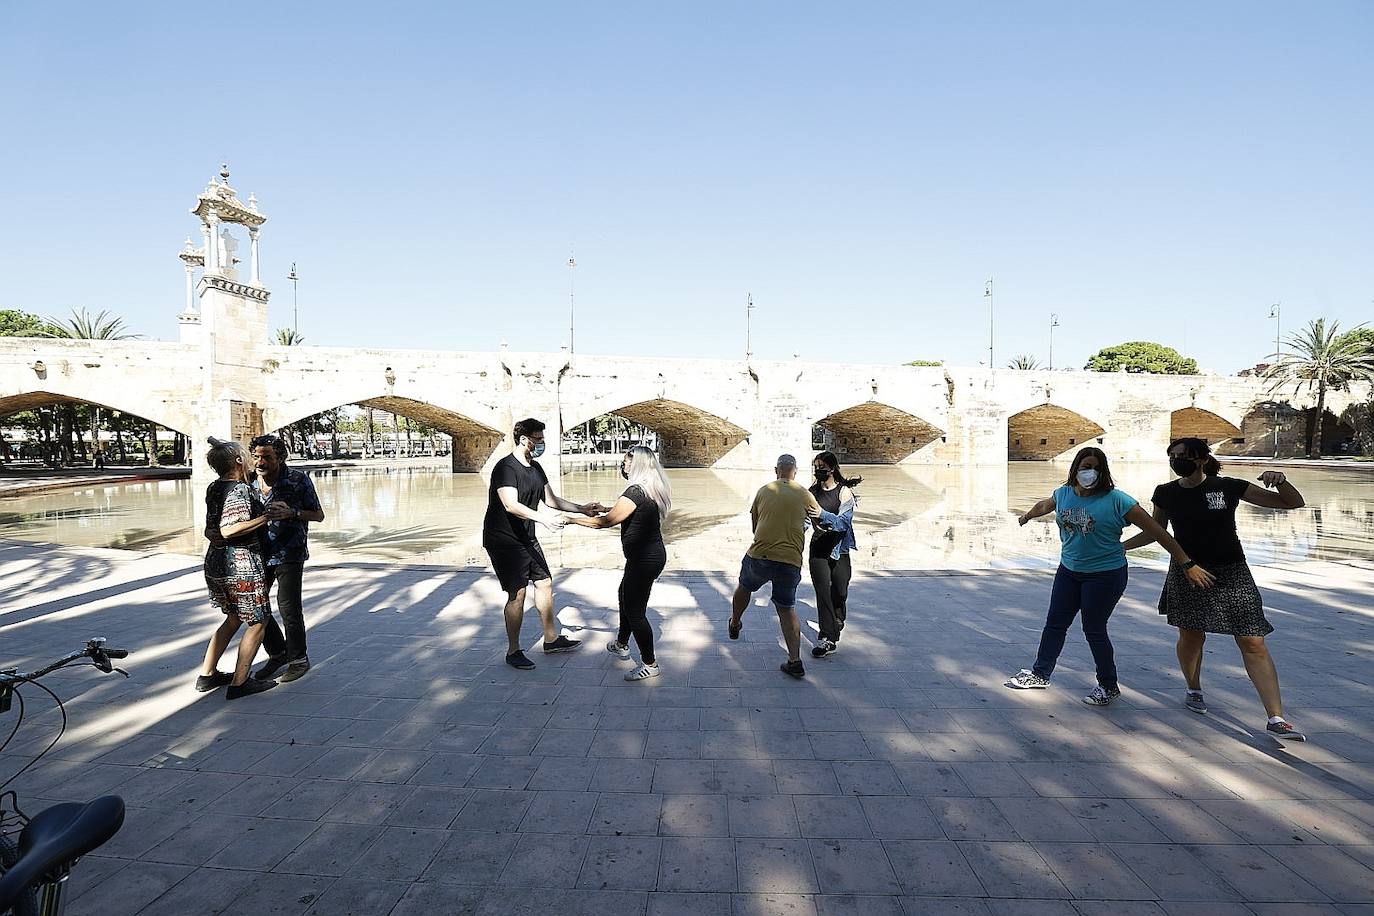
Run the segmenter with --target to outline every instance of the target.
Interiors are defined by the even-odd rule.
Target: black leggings
[[[632,633],[638,646],[643,663],[652,665],[655,661],[652,628],[647,619],[647,606],[653,584],[666,566],[666,550],[661,543],[632,557],[627,557],[622,580],[619,587],[619,629],[616,641],[626,646]]]

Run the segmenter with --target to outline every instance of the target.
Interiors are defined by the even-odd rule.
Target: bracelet
[[[1182,564],[1181,568],[1186,571],[1187,570],[1196,567],[1197,565],[1196,561],[1189,559],[1186,563]]]

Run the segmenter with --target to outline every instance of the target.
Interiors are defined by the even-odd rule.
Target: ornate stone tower
[[[261,283],[258,236],[267,216],[258,211],[256,198],[250,195],[246,204],[240,201],[230,183],[226,165],[199,195],[191,213],[201,221],[202,247],[194,248],[189,239],[179,255],[187,274],[187,299],[185,309],[178,317],[182,342],[198,344],[201,354],[198,426],[193,432],[193,451],[203,453],[206,437],[230,438],[243,442],[262,432],[262,406],[265,394],[263,362],[267,339],[267,304],[270,293]],[[245,227],[249,241],[249,268],[246,282],[240,278],[240,261],[235,255],[239,244],[230,230],[235,226]],[[197,462],[194,480],[207,483],[214,474]]]

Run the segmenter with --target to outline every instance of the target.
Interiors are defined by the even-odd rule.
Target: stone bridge
[[[1261,379],[838,364],[797,361],[657,359],[542,353],[281,346],[268,343],[267,292],[258,277],[258,232],[266,216],[236,198],[226,171],[196,199],[204,246],[179,253],[186,272],[186,301],[177,342],[0,339],[0,416],[56,402],[85,402],[132,414],[189,435],[197,453],[208,434],[243,439],[340,405],[362,404],[419,420],[453,436],[452,470],[481,472],[497,458],[515,420],[531,415],[548,423],[548,461],[558,459],[563,432],[601,415],[616,414],[656,431],[666,465],[768,468],[780,452],[810,453],[813,425],[827,429],[838,453],[849,463],[1000,464],[1009,459],[1054,459],[1091,442],[1122,459],[1156,458],[1173,435],[1200,435],[1228,454],[1299,455],[1312,414],[1309,403],[1284,392],[1277,404]],[[251,243],[251,276],[240,281],[229,226],[246,227]],[[1329,440],[1344,434],[1335,419],[1352,402],[1352,393],[1332,392],[1324,428]]]

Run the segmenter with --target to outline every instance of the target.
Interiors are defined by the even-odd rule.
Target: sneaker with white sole
[[[622,660],[626,660],[630,659],[630,654],[628,645],[613,640],[608,643],[606,648],[609,653]]]
[[[811,651],[812,658],[822,658],[835,653],[838,649],[838,645],[834,642],[822,636],[813,647]]]
[[[1104,707],[1109,705],[1121,696],[1120,688],[1114,688],[1110,690],[1104,688],[1100,685],[1095,685],[1088,695],[1082,698],[1082,702],[1088,705],[1100,707]]]
[[[1184,705],[1187,709],[1199,714],[1206,714],[1209,710],[1201,691],[1192,691],[1190,690],[1185,692]]]
[[[628,673],[624,676],[624,680],[629,681],[638,681],[659,676],[659,669],[657,663],[654,664],[643,664]]]
[[[1277,722],[1271,722],[1266,725],[1266,731],[1277,738],[1292,741],[1305,742],[1306,738],[1304,734],[1300,732],[1290,723],[1281,719]]]
[[[1048,679],[1035,674],[1030,669],[1023,669],[1015,675],[1006,680],[1004,686],[1016,689],[1046,689],[1050,683]]]

